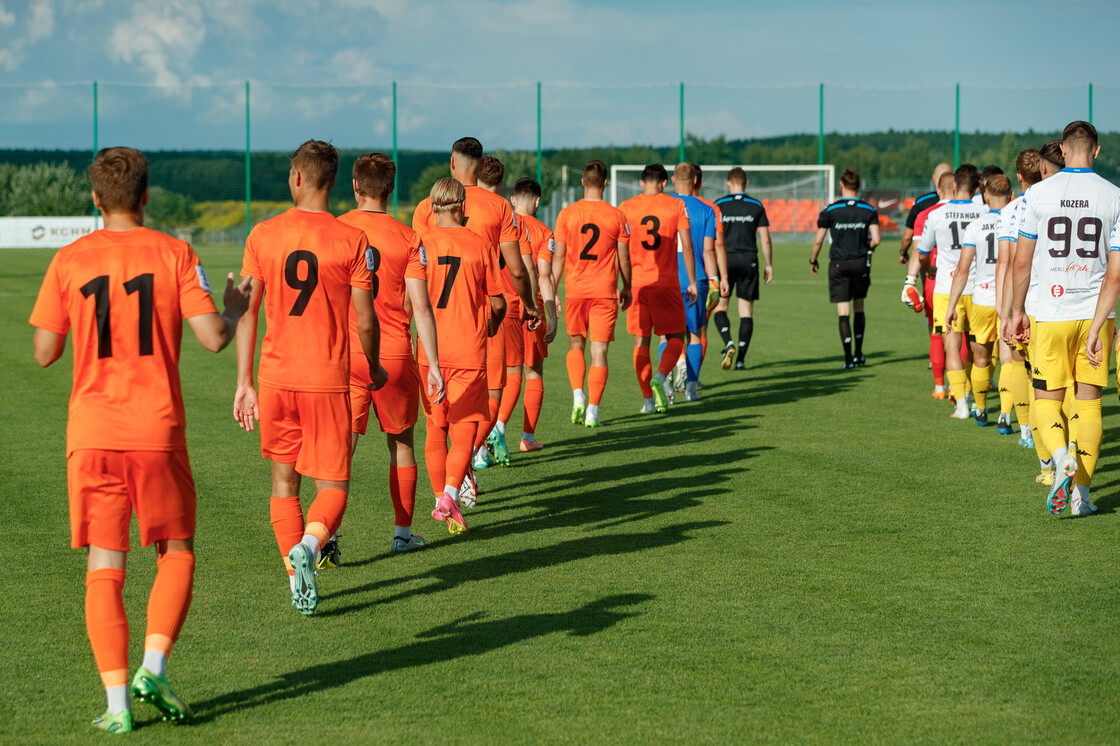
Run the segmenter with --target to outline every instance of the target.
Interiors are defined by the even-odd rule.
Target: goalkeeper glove
[[[708,313],[709,312],[718,305],[720,299],[719,282],[713,282],[710,286],[706,301]]]
[[[918,277],[915,275],[907,275],[901,295],[901,301],[907,306],[916,312],[921,312],[923,309],[923,303],[922,296],[916,286]]]

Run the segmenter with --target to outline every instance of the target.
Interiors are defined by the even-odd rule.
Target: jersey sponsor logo
[[[979,285],[980,288],[986,290],[990,288],[990,287],[989,283],[985,282]]]
[[[851,223],[837,223],[832,227],[838,230],[858,230],[867,228],[868,224],[860,222],[855,222]]]
[[[752,215],[737,216],[733,215],[727,215],[726,213],[722,215],[722,223],[742,223],[755,222],[756,218]]]
[[[198,264],[195,268],[198,278],[200,286],[207,292],[211,292],[211,286],[205,271],[202,265]]]
[[[1053,298],[1061,298],[1065,293],[1065,288],[1059,284],[1055,284],[1050,288],[1050,292]]]
[[[378,254],[373,247],[367,246],[365,253],[367,268],[370,272],[374,272],[378,269],[379,259]]]
[[[1062,199],[1060,202],[1060,206],[1064,208],[1090,208],[1089,200],[1072,200]]]

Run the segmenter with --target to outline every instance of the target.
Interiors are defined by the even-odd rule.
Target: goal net
[[[775,241],[803,241],[816,232],[818,214],[832,201],[835,190],[835,169],[832,164],[820,165],[801,165],[739,166],[746,172],[748,180],[747,193],[762,202],[766,209],[771,235]],[[626,199],[641,193],[639,181],[644,165],[615,165],[610,168],[609,199],[616,206]],[[733,165],[701,165],[703,183],[699,195],[712,202],[727,194],[726,178]],[[671,179],[666,186],[666,193],[674,192]]]

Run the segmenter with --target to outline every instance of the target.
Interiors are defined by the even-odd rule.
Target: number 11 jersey
[[[330,214],[293,208],[254,227],[247,240],[241,275],[263,282],[266,331],[262,344],[257,383],[277,389],[310,392],[348,392],[350,375],[348,321],[352,287],[371,291],[376,259],[362,230],[345,224]]]
[[[1037,277],[1039,285],[1035,305],[1035,320],[1044,322],[1092,319],[1107,265],[1109,232],[1120,214],[1120,189],[1087,168],[1064,168],[1057,174],[1031,187],[1023,196],[1018,226],[1020,236],[1037,240],[1032,266],[1032,277]]]

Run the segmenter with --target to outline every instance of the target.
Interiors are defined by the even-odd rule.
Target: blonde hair
[[[457,207],[461,207],[465,203],[466,195],[464,186],[458,181],[449,177],[443,177],[434,184],[430,192],[432,212],[448,212]]]

